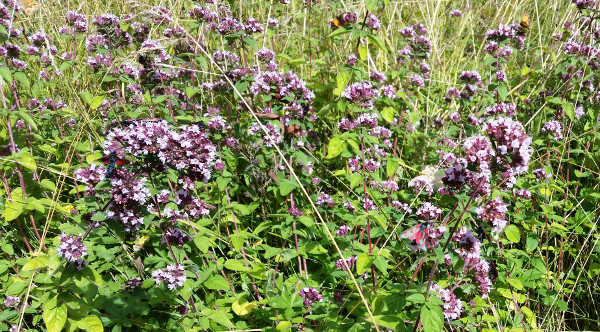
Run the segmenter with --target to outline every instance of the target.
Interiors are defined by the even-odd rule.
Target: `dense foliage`
[[[500,16],[497,23],[489,7],[474,8],[455,2],[435,4],[438,21],[425,14],[410,15],[388,0],[357,4],[286,0],[266,2],[189,1],[173,6],[133,3],[101,9],[32,8],[29,0],[0,2],[0,70],[2,99],[0,220],[0,276],[3,301],[0,312],[0,330],[96,331],[147,330],[327,330],[354,331],[600,329],[598,281],[600,277],[600,235],[598,231],[600,150],[597,146],[600,91],[600,28],[594,0],[565,1],[559,9],[571,14],[552,33],[531,16]],[[478,8],[494,25],[474,24]],[[49,11],[57,13],[50,25],[35,20]]]

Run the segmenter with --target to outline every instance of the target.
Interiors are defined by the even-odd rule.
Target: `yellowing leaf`
[[[60,332],[64,326],[66,322],[67,318],[67,308],[65,304],[49,309],[45,308],[42,316],[45,323],[47,331],[52,332]]]
[[[78,327],[81,329],[91,332],[100,332],[104,331],[102,322],[101,321],[98,317],[94,315],[91,315],[86,317],[78,322]]]
[[[146,236],[143,236],[139,239],[136,242],[133,246],[133,248],[135,251],[139,251],[140,250],[144,247],[145,243],[149,241],[150,237],[149,235],[144,235]]]
[[[333,137],[330,141],[328,146],[327,157],[328,159],[333,158],[339,155],[343,151],[345,144],[343,140],[337,137]]]
[[[44,268],[48,266],[48,255],[40,255],[37,257],[33,257],[23,266],[22,271],[29,271]]]
[[[248,302],[246,298],[242,298],[237,300],[232,304],[232,310],[239,316],[243,316],[249,314],[252,310],[258,306],[258,305],[252,302]]]

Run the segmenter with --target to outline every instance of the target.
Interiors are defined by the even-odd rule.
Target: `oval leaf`
[[[328,147],[327,158],[333,158],[339,155],[340,155],[343,150],[345,144],[343,140],[342,140],[337,137],[333,137],[330,141]]]
[[[64,326],[67,320],[67,308],[65,304],[60,305],[51,309],[45,309],[42,316],[45,323],[47,331],[52,332],[60,332]]]
[[[92,316],[88,316],[80,321],[79,321],[78,325],[80,329],[83,329],[87,331],[94,332],[100,332],[104,331],[102,322],[101,321],[97,316],[91,315]]]
[[[513,225],[509,225],[505,230],[506,238],[510,241],[514,243],[516,243],[520,242],[520,232],[517,226]]]
[[[421,314],[422,324],[423,322],[423,328],[425,332],[438,332],[442,331],[444,318],[443,313],[441,307],[430,302],[423,306]]]

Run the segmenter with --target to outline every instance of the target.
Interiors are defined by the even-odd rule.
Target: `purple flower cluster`
[[[441,287],[437,284],[433,284],[431,289],[440,295],[436,295],[441,299],[444,304],[443,308],[443,312],[445,319],[449,321],[458,319],[461,315],[463,308],[462,302],[454,295],[452,291]]]
[[[321,295],[317,290],[312,287],[307,287],[305,288],[304,288],[299,291],[299,295],[304,299],[303,304],[308,308],[312,303],[317,302],[322,302],[323,300],[322,296]]]
[[[342,204],[347,211],[348,209],[348,212],[353,213],[356,211],[356,207],[353,204],[353,203],[347,200],[345,201],[343,201]],[[342,227],[344,227],[343,225]],[[347,227],[346,225],[345,227]]]
[[[342,20],[347,22],[350,24],[356,23],[358,19],[358,13],[356,10],[353,12],[345,12],[340,15],[340,16]],[[332,24],[331,22],[330,25]]]
[[[351,84],[344,89],[341,95],[343,97],[347,100],[363,108],[372,109],[375,102],[376,98],[380,96],[380,92],[378,87],[374,85],[367,81],[357,82]]]
[[[279,94],[280,99],[286,98],[296,101],[300,99],[311,102],[314,97],[314,93],[306,87],[306,82],[302,80],[293,72],[281,73],[274,71],[266,71],[256,76],[256,77],[250,88],[250,92],[256,96],[262,93],[271,94]]]
[[[17,308],[21,300],[20,297],[16,296],[12,296],[8,295],[4,301],[3,303],[5,307],[10,308]]]
[[[563,138],[562,131],[562,124],[556,120],[552,120],[546,123],[545,123],[541,130],[542,133],[549,133],[553,135],[554,140],[558,141],[562,139]]]
[[[405,47],[397,52],[400,57],[399,62],[402,63],[410,59],[422,58],[429,58],[432,47],[430,39],[425,36],[428,32],[422,23],[419,23],[412,26],[405,27],[399,30],[399,32],[402,36],[407,44]]]
[[[336,235],[341,237],[345,237],[347,236],[349,231],[350,231],[350,227],[346,225],[341,225],[337,231],[336,230]]]
[[[487,297],[491,289],[492,282],[489,278],[488,272],[489,270],[489,263],[481,258],[481,243],[478,239],[474,237],[473,232],[465,227],[463,227],[457,231],[452,240],[456,245],[455,252],[463,259],[464,263],[463,271],[468,272],[473,272],[475,280],[479,285],[480,291],[483,298]]]
[[[212,207],[207,204],[203,201],[197,198],[189,192],[185,190],[181,190],[177,192],[177,198],[173,200],[184,212],[181,216],[185,218],[190,218],[197,219],[203,216],[208,216]],[[179,212],[176,213],[179,214]]]
[[[353,54],[349,56],[348,55],[346,63],[350,66],[355,66],[357,61],[357,59],[356,55]]]
[[[361,160],[362,159],[358,156],[355,158],[350,158],[348,161],[348,166],[351,171],[356,172],[362,172],[363,170],[369,173],[372,173],[376,171],[381,167],[381,163],[375,159],[369,158],[365,160],[364,161],[362,166],[360,162]]]
[[[367,16],[366,26],[369,28],[373,28],[372,29],[377,31],[378,30],[381,28],[381,22],[377,16],[371,12],[369,12]]]
[[[548,174],[544,168],[539,168],[532,171],[532,172],[536,177],[537,181],[541,182],[545,182],[547,179],[551,178],[552,174]]]
[[[593,8],[595,4],[595,0],[572,0],[572,3],[576,5],[578,9],[582,10],[585,9],[593,9]]]
[[[316,200],[315,204],[318,206],[324,206],[322,205],[332,206],[335,202],[331,196],[325,193],[320,193]]]
[[[266,135],[262,128],[261,130],[261,125],[257,123],[253,123],[250,127],[248,131],[249,135],[253,136],[257,135],[262,138],[263,144],[266,147],[272,147],[282,142],[283,138],[280,131],[277,126],[271,123],[263,123],[262,127],[266,131]]]
[[[179,229],[169,228],[163,233],[163,237],[162,241],[163,243],[167,243],[173,245],[173,244],[179,247],[182,247],[184,243],[189,241],[191,240],[189,236]]]
[[[481,127],[484,132],[486,132],[495,144],[496,148],[496,155],[501,158],[504,157],[501,162],[510,167],[512,172],[517,175],[522,174],[526,172],[530,161],[532,150],[531,146],[532,140],[525,131],[521,122],[507,117],[499,117],[494,119],[490,119],[483,123]]]
[[[444,171],[444,175],[442,178],[443,183],[450,189],[459,190],[463,187],[465,183],[469,180],[471,175],[471,171],[467,169],[465,160],[461,158],[456,160],[454,164],[449,167]]]
[[[527,199],[531,199],[532,195],[532,193],[528,190],[524,189],[520,189],[520,190],[515,191],[515,196],[520,197]]]
[[[77,269],[81,270],[85,264],[81,258],[87,255],[86,249],[88,249],[82,239],[82,235],[74,236],[70,234],[68,235],[63,233],[60,239],[60,243],[57,252],[59,256],[65,258],[69,263],[74,263]]]
[[[88,23],[87,18],[83,15],[75,11],[68,11],[65,18],[67,25],[58,29],[61,34],[72,35],[79,33],[86,33],[88,29]]]
[[[512,116],[516,115],[516,104],[511,102],[506,102],[508,103],[499,103],[495,104],[492,106],[487,108],[485,112],[485,116],[499,115],[503,115]]]
[[[89,167],[81,169],[75,170],[75,180],[83,183],[87,185],[85,188],[85,196],[93,196],[95,193],[94,187],[102,180],[104,179],[106,174],[106,170],[104,166],[99,166],[95,164],[91,164]]]
[[[141,285],[141,278],[137,277],[134,277],[134,278],[127,280],[127,285],[129,288],[133,288],[140,287]]]
[[[434,190],[432,182],[426,175],[422,175],[414,178],[410,181],[409,180],[408,186],[414,189],[414,192],[418,194],[419,193],[424,193],[428,195],[432,195]]]
[[[375,182],[372,184],[373,188],[380,188],[383,193],[389,195],[390,195],[399,190],[399,187],[396,181],[390,180],[385,180],[387,181]]]
[[[473,165],[477,165],[479,169],[488,179],[491,174],[490,170],[491,162],[493,162],[496,155],[496,151],[494,150],[492,145],[490,141],[487,137],[481,135],[478,135],[467,138],[463,144],[463,146],[466,156],[465,158],[468,163]]]
[[[416,215],[420,218],[426,221],[430,221],[438,219],[442,212],[442,209],[439,208],[428,202],[424,202],[421,207],[417,210]]]
[[[107,217],[113,219],[120,220],[124,227],[126,232],[131,232],[139,229],[139,226],[143,224],[143,219],[139,214],[138,207],[144,206],[150,196],[149,190],[145,185],[147,179],[144,177],[137,179],[135,174],[120,167],[120,169],[115,170],[111,178],[111,183],[112,187],[110,191],[113,200],[107,213]]]
[[[156,284],[158,284],[162,282],[166,282],[169,289],[173,290],[177,287],[181,287],[186,280],[185,271],[181,265],[173,265],[169,264],[165,269],[158,269],[152,272],[152,276],[155,280]]]
[[[341,258],[336,261],[335,266],[337,268],[343,271],[346,271],[346,266],[345,268],[344,261],[345,261],[349,268],[352,269],[353,269],[356,263],[357,258],[356,256],[352,256],[352,257],[345,259]]]
[[[211,175],[211,170],[214,165],[216,157],[216,148],[201,129],[196,124],[189,126],[183,126],[180,131],[169,128],[167,122],[163,120],[158,122],[142,121],[136,121],[128,126],[122,128],[118,127],[110,131],[103,145],[107,154],[115,152],[118,158],[122,159],[129,155],[136,157],[156,156],[163,165],[155,165],[159,168],[169,166],[181,171],[186,171],[187,176],[179,181],[183,182],[188,179],[207,182]]]
[[[412,210],[408,204],[401,202],[397,200],[393,200],[391,205],[392,205],[393,208],[397,210],[397,212],[403,212],[410,215],[411,213],[412,215]]]
[[[506,219],[506,214],[508,205],[503,202],[501,198],[498,197],[494,199],[489,201],[486,205],[477,207],[476,212],[479,219],[485,222],[491,223],[493,226],[493,233],[501,233],[506,227],[508,223]]]
[[[462,17],[463,15],[463,13],[459,10],[455,9],[450,12],[450,16],[453,17]]]

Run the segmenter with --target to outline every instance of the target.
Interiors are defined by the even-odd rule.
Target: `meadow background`
[[[0,97],[2,101],[0,137],[0,291],[0,330],[5,331],[206,331],[318,331],[451,331],[600,330],[600,273],[598,113],[600,56],[599,3],[592,0],[554,1],[139,1],[0,1]]]

